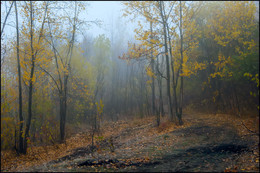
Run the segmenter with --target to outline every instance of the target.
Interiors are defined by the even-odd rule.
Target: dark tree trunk
[[[182,11],[181,0],[180,2],[180,28],[181,44],[181,63],[180,70],[181,74],[184,74],[183,73],[183,40],[182,25]],[[184,124],[183,123],[182,118],[182,114],[183,98],[183,75],[182,75],[181,75],[181,79],[180,94],[180,98],[179,113],[177,115],[179,122],[180,125]]]
[[[168,110],[170,118],[173,122],[172,104],[171,100],[170,83],[170,70],[169,59],[168,52],[167,37],[166,26],[166,22],[164,18],[163,11],[164,10],[163,7],[162,3],[164,2],[160,1],[158,2],[159,4],[160,10],[162,21],[163,19],[163,28],[164,42],[166,62],[166,66],[167,82],[167,90],[168,100],[169,106],[168,104],[169,112]]]
[[[35,64],[35,58],[33,46],[33,16],[32,0],[30,3],[30,15],[31,25],[30,32],[31,38],[30,36],[31,42],[31,49],[32,63],[30,75],[29,89],[28,104],[28,118],[26,124],[25,132],[24,145],[24,152],[26,155],[27,149],[27,142],[29,138],[29,131],[31,122],[32,114],[32,101],[33,83],[34,68]]]
[[[60,143],[63,143],[64,141],[65,133],[64,128],[65,130],[64,117],[64,104],[63,93],[60,93],[61,97],[60,95]]]
[[[23,125],[24,121],[23,123],[22,106],[22,92],[21,75],[20,61],[19,54],[19,36],[18,21],[18,17],[17,6],[16,1],[14,1],[15,5],[16,21],[17,40],[17,58],[18,70],[18,74],[19,84],[18,82],[19,90],[19,121],[20,125],[19,129],[19,133],[18,134],[19,136],[18,143],[19,141],[18,148],[19,153],[24,153],[23,144],[23,136],[22,138]]]
[[[65,140],[65,129],[66,121],[67,105],[67,83],[68,77],[69,76],[65,75],[64,80],[64,92],[62,94],[61,103],[60,118],[60,141],[62,144]]]
[[[172,77],[173,93],[173,99],[174,99],[173,101],[175,109],[175,116],[179,115],[178,114],[178,108],[177,93],[176,89],[177,85],[177,82],[175,82],[175,75],[174,64],[174,60],[172,54],[171,38],[170,36],[169,27],[167,23],[166,25],[168,37],[169,46],[170,52],[169,50],[170,54],[171,63]]]
[[[153,76],[152,79],[152,114],[154,115],[156,110],[155,105],[155,81]],[[154,62],[155,64],[153,56],[153,52],[152,50],[150,54],[151,62],[151,69],[153,74],[155,73]],[[150,30],[151,34],[150,39],[152,40],[153,38],[152,33],[153,35],[152,31],[153,33],[152,28],[152,22],[150,22]]]
[[[158,75],[157,76],[157,80],[159,91],[159,114],[163,116],[164,116],[165,112],[164,114],[163,102],[162,87],[162,72],[160,72],[159,67],[159,63],[160,65],[159,61],[159,57],[158,55],[157,60],[156,66]],[[162,59],[161,65],[161,69],[163,69],[164,59]]]
[[[60,141],[63,142],[65,141],[65,128],[66,122],[67,104],[67,87],[69,75],[68,73],[67,75],[65,71],[64,73],[64,78],[63,82],[64,82],[63,88],[64,86],[64,91],[60,93],[62,93],[62,104],[61,109],[62,107],[60,114],[60,121],[61,119],[60,126]],[[72,56],[74,44],[76,28],[76,21],[77,5],[77,1],[75,1],[75,8],[74,15],[73,26],[72,33],[73,31],[71,42],[70,40],[69,48],[67,56],[67,58],[69,57],[68,63],[67,65],[67,69],[70,73],[70,67]]]

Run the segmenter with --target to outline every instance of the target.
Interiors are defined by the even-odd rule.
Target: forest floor
[[[102,124],[101,134],[95,140],[95,147],[91,148],[91,139],[88,131],[82,132],[68,139],[65,144],[59,144],[42,149],[36,147],[31,149],[27,156],[12,156],[11,152],[3,151],[1,154],[1,171],[17,171],[48,172],[61,171],[70,172],[117,172],[115,171],[123,172],[127,171],[168,172],[184,171],[193,172],[242,172],[259,172],[259,135],[253,135],[242,125],[240,119],[247,126],[258,132],[259,128],[259,121],[255,118],[246,118],[242,119],[231,115],[217,114],[184,114],[183,119],[185,125],[179,126],[167,121],[163,118],[160,126],[156,128],[156,121],[155,117],[114,122],[109,122]]]

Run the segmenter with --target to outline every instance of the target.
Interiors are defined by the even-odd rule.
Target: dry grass
[[[137,142],[143,145],[146,143],[153,141],[154,137],[166,134],[177,129],[181,128],[185,128],[195,124],[201,123],[202,121],[213,126],[221,126],[227,124],[231,125],[237,129],[239,135],[244,136],[251,135],[249,131],[241,124],[241,119],[235,116],[223,114],[190,114],[183,117],[184,125],[179,126],[174,123],[168,121],[166,116],[162,118],[160,126],[156,128],[156,121],[155,117],[149,117],[140,119],[136,118],[135,119],[126,121],[122,120],[115,122],[104,122],[102,125],[101,134],[99,134],[105,138],[120,135],[125,129],[132,129],[130,130],[138,129],[135,134],[128,134],[127,138],[126,138],[120,142],[128,141],[135,138],[142,138]],[[67,139],[65,144],[57,144],[50,146],[42,146],[38,147],[32,146],[28,149],[28,155],[23,155],[17,156],[14,151],[1,151],[1,171],[17,171],[22,170],[29,167],[39,165],[59,158],[65,156],[69,154],[75,149],[81,147],[85,147],[91,143],[91,139],[88,131],[84,131],[73,136]],[[253,131],[259,131],[259,120],[256,118],[243,118],[243,123]],[[254,139],[259,141],[259,137],[255,135]],[[255,151],[257,156],[259,156],[259,152]]]
[[[49,161],[54,160],[67,155],[71,153],[72,149],[85,146],[90,143],[89,136],[82,134],[78,134],[66,140],[66,143],[62,144],[58,144],[46,146],[30,146],[29,145],[26,156],[22,154],[18,156],[14,151],[7,150],[9,151],[1,151],[1,171],[6,171],[4,170],[13,171],[17,171],[24,168],[24,167],[28,167],[42,164]]]
[[[91,143],[90,132],[88,131],[84,131],[73,136],[67,139],[65,144],[58,144],[46,146],[28,146],[28,150],[26,155],[22,155],[22,154],[18,156],[15,151],[9,150],[1,151],[1,171],[18,171],[24,169],[25,167],[29,167],[39,165],[65,156],[70,154],[75,149],[81,147],[85,147]],[[114,135],[118,134],[124,129],[133,127],[137,125],[143,124],[143,122],[150,122],[154,118],[146,118],[141,121],[137,119],[130,121],[125,121],[121,120],[117,122],[104,122],[102,126],[106,128],[101,129],[101,134],[105,138]]]

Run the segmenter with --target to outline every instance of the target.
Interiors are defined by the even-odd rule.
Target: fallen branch
[[[256,132],[251,130],[252,129],[249,129],[240,119],[241,124],[250,132],[253,134],[251,135],[258,135],[259,137],[259,133]]]

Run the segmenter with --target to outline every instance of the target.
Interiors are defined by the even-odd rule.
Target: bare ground
[[[103,129],[103,138],[97,139],[95,147],[92,148],[91,145],[74,149],[70,154],[60,158],[43,164],[20,170],[18,171],[30,171],[34,172],[49,171],[68,171],[72,172],[105,171],[110,172],[121,171],[164,172],[187,172],[206,172],[245,171],[254,172],[259,171],[259,136],[255,136],[250,134],[239,126],[239,121],[228,118],[224,119],[228,115],[205,115],[201,114],[193,115],[190,114],[183,117],[185,126],[177,126],[172,123],[163,122],[159,128],[155,126],[155,119],[153,118],[134,121],[130,125],[126,122],[117,122]]]

